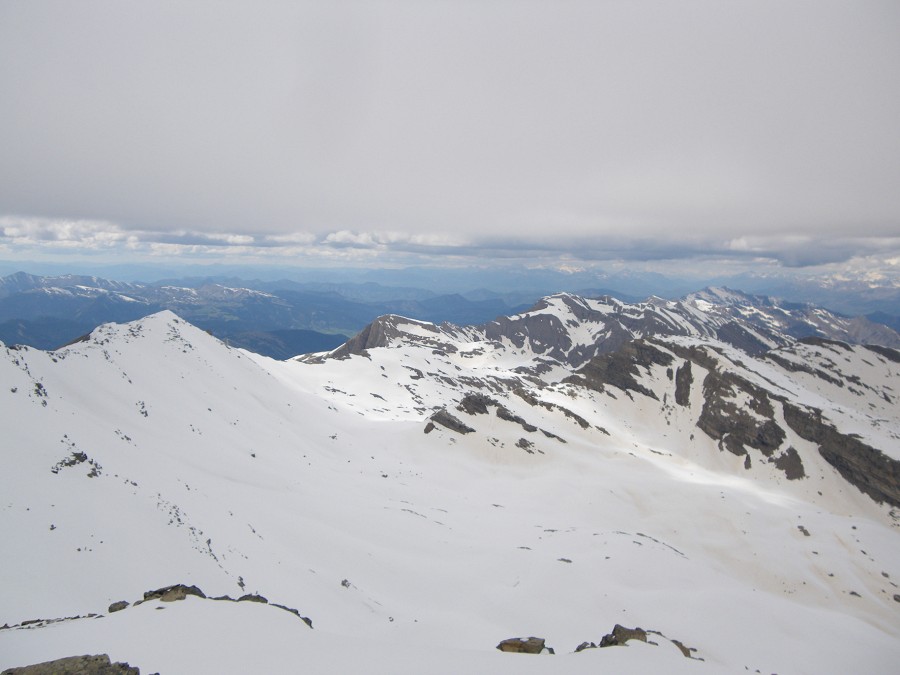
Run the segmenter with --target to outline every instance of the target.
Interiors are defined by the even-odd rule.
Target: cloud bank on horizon
[[[0,4],[0,256],[100,254],[326,260],[362,263],[386,260],[478,259],[596,261],[729,259],[808,267],[864,259],[900,269],[900,5],[892,2],[512,2],[148,2],[38,2]]]

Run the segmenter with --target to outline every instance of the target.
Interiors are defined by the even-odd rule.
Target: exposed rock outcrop
[[[658,401],[658,397],[653,391],[637,381],[636,377],[640,375],[640,368],[649,369],[651,365],[670,366],[674,360],[672,356],[644,340],[634,340],[615,352],[594,357],[573,375],[562,381],[577,384],[599,391],[604,391],[605,385],[610,385],[626,391],[635,391]]]
[[[505,652],[535,654],[541,654],[546,648],[549,654],[555,653],[552,649],[545,646],[545,639],[534,637],[511,638],[501,641],[496,648],[501,651]]]
[[[825,381],[840,387],[844,387],[844,382],[839,378],[826,372],[820,368],[815,368],[808,364],[795,362],[784,357],[773,351],[766,354],[765,358],[770,361],[774,362],[782,368],[790,372],[804,372],[815,376]],[[827,341],[817,338],[815,344],[820,344]],[[813,340],[811,338],[806,341]]]
[[[140,675],[139,668],[131,666],[127,663],[118,662],[112,663],[107,654],[96,655],[72,656],[22,667],[11,668],[3,671],[1,675]]]
[[[731,373],[710,370],[704,380],[703,387],[705,401],[696,426],[713,439],[718,440],[720,449],[726,449],[736,455],[743,456],[747,454],[747,447],[758,449],[765,457],[771,457],[784,441],[785,433],[773,419],[774,409],[766,391],[746,380]],[[748,400],[746,404],[736,402],[740,393]]]
[[[616,624],[611,632],[603,636],[599,643],[584,641],[575,648],[575,653],[589,649],[604,648],[614,646],[625,646],[628,641],[635,640],[658,646],[658,642],[651,639],[647,635],[657,636],[670,642],[677,647],[686,658],[703,661],[704,659],[693,655],[698,650],[686,646],[681,641],[667,637],[659,631],[647,630],[637,627],[632,629]]]
[[[331,353],[332,358],[347,358],[352,355],[363,355],[368,349],[386,346],[388,343],[387,330],[389,317],[381,317],[381,318],[365,326],[362,331]]]
[[[207,596],[196,586],[188,586],[181,584],[171,586],[145,592],[143,596],[143,601],[155,599],[159,599],[164,602],[169,602],[182,600],[191,595],[205,599]]]
[[[789,427],[802,438],[818,445],[821,456],[839,472],[843,478],[876,501],[894,506],[900,506],[900,462],[852,436],[840,433],[833,425],[823,418],[820,411],[784,403],[784,418]]]
[[[877,345],[867,344],[865,348],[882,356],[890,361],[896,363],[900,363],[900,351],[886,347]]]
[[[716,329],[716,337],[721,341],[736,347],[749,354],[754,356],[762,354],[768,350],[770,346],[761,340],[753,333],[734,321],[730,321]],[[767,331],[765,336],[771,338],[771,336]]]
[[[525,421],[522,417],[515,415],[502,405],[497,407],[496,416],[503,420],[518,424],[527,432],[531,433],[537,431],[537,427]]]
[[[600,642],[599,647],[606,647],[624,645],[630,640],[638,640],[643,642],[647,642],[647,632],[638,627],[631,629],[616,623],[611,633],[604,635]]]
[[[431,422],[442,426],[457,433],[464,434],[474,432],[474,428],[470,427],[443,408],[433,414],[430,418]]]
[[[500,406],[498,402],[485,394],[477,393],[470,393],[465,396],[459,404],[459,408],[470,415],[483,414],[488,414],[488,406]]]
[[[675,393],[675,400],[678,405],[686,407],[690,405],[690,393],[693,380],[692,370],[690,361],[685,361],[684,364],[677,369],[675,375],[675,382],[676,386]]]
[[[773,459],[772,462],[776,467],[784,472],[787,479],[792,480],[802,479],[806,476],[802,461],[796,449],[791,445],[781,454]]]

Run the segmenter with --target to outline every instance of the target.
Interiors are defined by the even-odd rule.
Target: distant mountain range
[[[459,295],[439,295],[420,289],[386,287],[375,284],[338,284],[282,282],[245,282],[233,279],[221,284],[202,279],[164,281],[151,284],[118,282],[91,276],[69,275],[47,277],[19,273],[0,278],[0,341],[46,349],[57,348],[85,334],[102,323],[130,321],[167,309],[230,343],[277,359],[336,347],[375,318],[386,313],[399,313],[423,320],[478,323],[518,309],[499,296],[469,299]]]
[[[478,325],[526,311],[538,299],[527,291],[501,293],[479,288],[464,294],[437,294],[421,288],[363,283],[252,281],[230,278],[211,279],[201,278],[163,280],[153,283],[123,282],[83,275],[37,276],[20,272],[0,278],[0,341],[9,344],[23,344],[43,349],[55,349],[87,333],[102,323],[131,321],[167,309],[230,344],[278,359],[336,348],[379,316],[393,314],[437,324]],[[682,320],[691,320],[688,306],[715,305],[718,318],[728,330],[743,331],[747,321],[755,324],[754,335],[746,338],[756,340],[758,350],[772,345],[767,333],[774,326],[794,338],[812,335],[855,342],[896,346],[896,333],[884,326],[899,327],[895,316],[884,312],[871,314],[882,323],[863,317],[848,318],[813,306],[719,288],[686,295],[681,302]],[[655,297],[641,304],[637,298],[597,286],[578,293],[584,297],[606,297],[620,304],[629,303],[639,309],[623,310],[622,320],[633,325],[649,307],[661,307],[673,301]]]

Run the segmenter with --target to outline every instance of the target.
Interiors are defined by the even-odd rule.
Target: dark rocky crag
[[[719,441],[719,447],[740,456],[747,455],[747,447],[758,449],[766,458],[771,457],[784,441],[785,433],[773,418],[775,412],[768,393],[761,388],[731,373],[710,370],[703,382],[704,404],[696,426],[712,438]],[[738,390],[749,397],[749,409],[735,403],[734,398]]]
[[[900,462],[889,457],[882,452],[849,435],[841,433],[821,415],[821,411],[784,403],[784,419],[791,429],[801,437],[818,445],[820,454],[830,464],[850,483],[879,503],[886,503],[894,507],[900,507]]]
[[[599,391],[604,391],[604,385],[614,386],[627,392],[633,391],[658,400],[656,393],[638,381],[642,369],[646,372],[652,365],[669,366],[675,361],[672,356],[644,340],[635,340],[625,344],[617,351],[597,356],[592,359],[573,375],[562,381],[575,384]]]

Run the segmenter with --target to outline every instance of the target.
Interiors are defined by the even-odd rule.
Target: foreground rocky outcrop
[[[3,671],[1,675],[140,675],[139,668],[131,666],[127,663],[118,662],[112,663],[108,655],[94,655],[72,656],[27,666],[11,668]]]
[[[583,642],[575,648],[576,653],[589,649],[604,648],[618,646],[627,646],[627,642],[634,640],[658,646],[658,642],[648,636],[655,636],[660,639],[668,640],[679,649],[684,657],[702,661],[703,659],[693,655],[698,650],[685,646],[680,640],[668,638],[659,631],[651,630],[645,630],[639,627],[628,628],[616,623],[613,630],[602,637],[598,644],[594,642]]]
[[[594,649],[618,646],[626,646],[629,641],[639,641],[655,646],[659,646],[659,640],[666,640],[676,646],[684,657],[702,661],[703,659],[693,655],[698,650],[685,646],[681,641],[668,638],[659,631],[645,630],[639,627],[629,628],[616,623],[611,632],[605,635],[597,642],[583,642],[574,649],[575,653],[581,652],[587,649]],[[554,648],[546,646],[545,638],[531,637],[516,637],[503,640],[495,648],[501,651],[511,653],[539,654],[544,653],[555,654]],[[656,639],[648,637],[653,635]]]
[[[297,609],[281,604],[269,601],[266,597],[253,593],[236,598],[225,595],[210,598],[198,587],[194,585],[176,584],[147,591],[143,593],[143,598],[130,603],[126,600],[122,600],[111,603],[107,610],[109,614],[123,611],[131,607],[136,607],[146,602],[157,600],[161,602],[174,602],[181,601],[190,596],[209,601],[246,602],[253,602],[268,605],[289,612],[304,622],[309,628],[313,627],[312,620],[305,616],[301,615]],[[0,630],[41,628],[56,623],[90,619],[103,618],[101,614],[89,613],[90,614],[50,619],[35,619],[25,620],[17,624],[0,626]]]
[[[181,584],[171,586],[145,592],[142,601],[145,602],[149,600],[158,599],[164,602],[171,602],[185,599],[189,595],[195,596],[205,600],[207,596],[196,586],[188,586]]]
[[[541,654],[546,650],[550,655],[555,653],[552,648],[546,647],[544,638],[532,637],[519,637],[502,640],[496,647],[499,651],[514,653]]]
[[[170,602],[183,600],[190,595],[206,600],[236,602],[253,602],[268,605],[289,612],[303,621],[309,628],[313,627],[312,621],[308,617],[301,615],[297,609],[269,601],[266,597],[253,593],[244,595],[238,598],[233,598],[227,595],[210,598],[197,586],[187,586],[182,583],[145,592],[143,600],[135,601],[134,606],[150,600],[157,599],[163,602]]]

